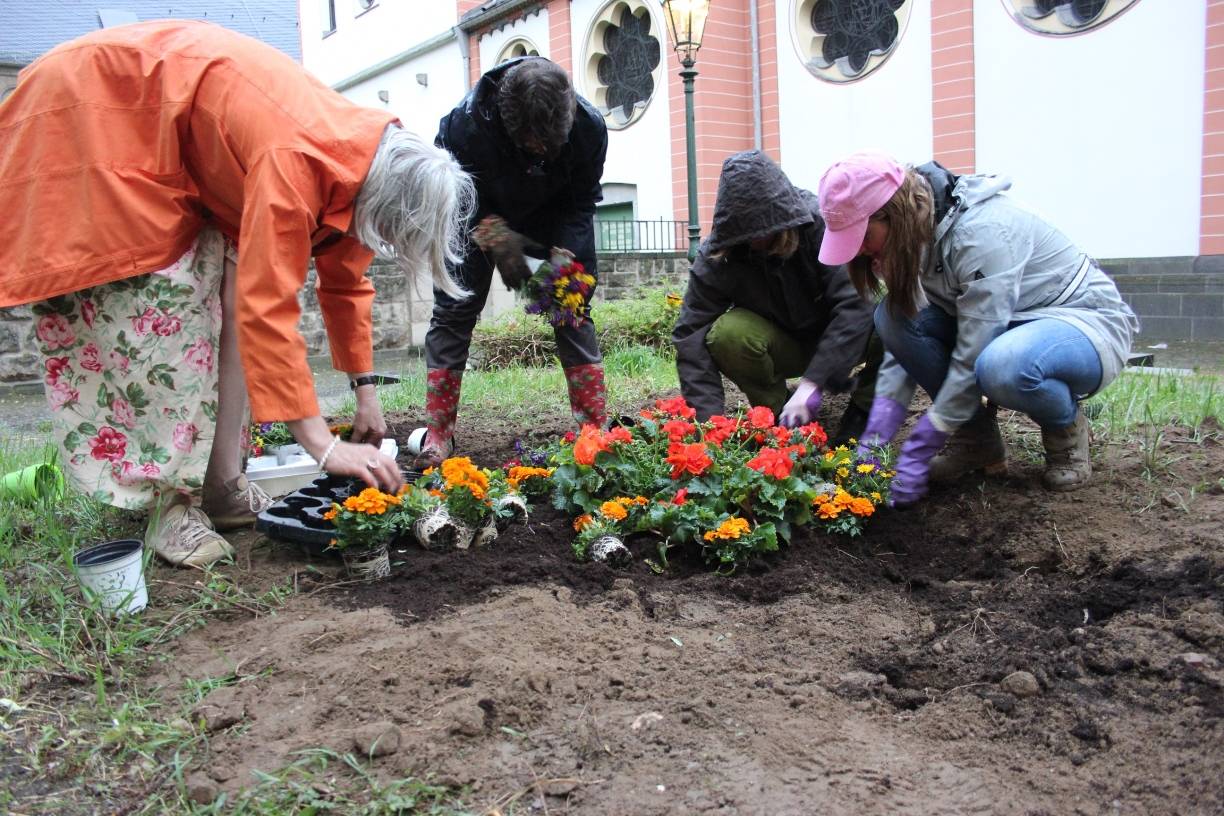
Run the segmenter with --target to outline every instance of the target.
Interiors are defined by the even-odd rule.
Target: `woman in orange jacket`
[[[372,366],[371,306],[375,291],[364,273],[377,250],[410,273],[427,270],[441,290],[463,294],[444,269],[455,260],[472,199],[472,182],[450,155],[405,130],[386,112],[353,106],[276,49],[219,27],[197,22],[161,21],[103,30],[61,45],[24,70],[12,95],[0,104],[0,193],[11,216],[0,220],[0,307],[32,303],[48,398],[67,467],[78,489],[117,506],[151,510],[146,542],[170,562],[201,567],[231,552],[217,530],[249,524],[270,499],[241,476],[247,398],[255,421],[284,421],[323,470],[394,490],[403,482],[397,464],[377,450],[386,427],[372,384],[363,383]],[[358,398],[352,443],[333,438],[319,410],[298,322],[298,297],[313,255],[318,273],[318,295],[336,368],[350,373]]]

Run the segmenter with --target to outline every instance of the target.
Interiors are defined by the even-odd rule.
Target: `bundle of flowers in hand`
[[[554,327],[567,326],[576,327],[586,319],[589,309],[589,299],[595,284],[595,278],[577,261],[568,253],[553,252],[550,261],[542,263],[521,288],[520,292],[527,301],[525,311],[529,314],[540,314]]]
[[[332,523],[337,533],[330,546],[340,551],[347,569],[355,577],[367,580],[385,578],[391,573],[388,548],[391,541],[410,527],[414,519],[422,513],[428,498],[426,494],[406,484],[397,494],[388,494],[370,486],[348,497],[341,503],[335,503],[322,517]]]
[[[416,484],[434,499],[434,506],[414,523],[413,531],[419,543],[427,549],[481,547],[495,540],[499,531],[512,521],[525,521],[527,513],[526,500],[511,486],[506,471],[480,469],[467,457],[453,457],[443,461],[439,467],[427,469]],[[515,485],[531,477],[519,474]]]
[[[574,550],[579,557],[602,558],[605,551],[626,557],[604,539],[647,533],[659,538],[659,554],[665,564],[668,547],[696,543],[706,559],[727,571],[790,540],[797,525],[810,525],[829,533],[857,536],[877,506],[886,501],[891,473],[880,459],[858,461],[845,445],[829,450],[825,432],[817,422],[791,430],[777,426],[769,408],[755,407],[733,417],[715,416],[702,423],[695,422],[695,411],[679,397],[658,401],[631,426],[604,431],[589,426],[561,440],[552,453],[555,507],[576,516]]]

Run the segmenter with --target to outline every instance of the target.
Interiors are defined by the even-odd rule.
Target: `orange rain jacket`
[[[258,421],[298,419],[319,414],[304,341],[296,329],[300,314],[297,296],[305,281],[310,255],[316,255],[319,300],[336,369],[353,372],[372,368],[372,283],[364,276],[373,254],[345,233],[352,219],[354,202],[387,125],[396,119],[385,112],[357,107],[320,83],[288,56],[251,38],[204,22],[162,21],[106,29],[58,46],[24,70],[12,95],[0,105],[0,198],[6,215],[0,219],[0,307],[32,302],[164,268],[178,260],[205,225],[213,225],[238,242],[237,321],[240,349],[254,418]]]

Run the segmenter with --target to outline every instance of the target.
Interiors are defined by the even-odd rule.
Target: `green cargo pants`
[[[755,312],[741,308],[733,308],[720,317],[711,327],[705,342],[720,372],[743,391],[753,406],[767,406],[779,415],[788,397],[786,379],[803,376],[819,342],[819,337],[801,340]],[[851,396],[851,403],[868,412],[874,395],[875,379],[883,357],[883,344],[873,331],[866,349],[857,385]]]

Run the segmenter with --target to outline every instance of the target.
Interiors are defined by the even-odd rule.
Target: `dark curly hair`
[[[575,93],[568,74],[559,66],[545,58],[528,58],[520,61],[507,70],[501,79],[498,98],[498,108],[505,128],[512,141],[519,147],[534,152],[541,150],[548,155],[554,154],[566,143],[574,120],[576,105]]]

